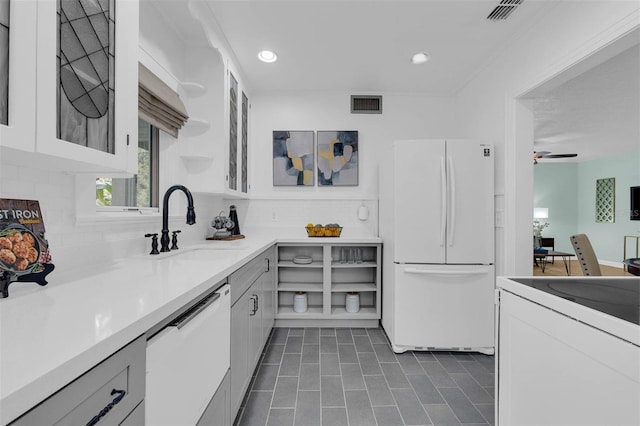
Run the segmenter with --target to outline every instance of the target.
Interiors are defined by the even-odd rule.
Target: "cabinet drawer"
[[[266,271],[268,267],[266,258],[268,257],[266,251],[260,254],[229,276],[228,282],[231,288],[231,304],[233,305],[238,299],[255,281],[260,275]]]
[[[144,398],[145,382],[145,358],[146,340],[141,336],[72,382],[16,420],[10,425],[80,425],[94,424],[103,425],[120,425]],[[92,421],[98,415],[99,419]]]

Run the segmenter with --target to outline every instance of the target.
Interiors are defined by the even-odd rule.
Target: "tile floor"
[[[492,425],[494,421],[494,357],[475,353],[437,352],[407,352],[403,354],[394,354],[382,329],[346,328],[275,328],[272,332],[235,423],[240,426],[248,425],[273,426],[300,425],[390,426],[395,425]]]

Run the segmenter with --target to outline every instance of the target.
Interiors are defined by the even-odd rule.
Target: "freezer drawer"
[[[426,350],[441,349],[464,350],[476,350],[492,354],[494,346],[494,296],[495,280],[494,265],[431,265],[395,264],[395,268],[393,333],[392,343],[397,353],[410,349]]]

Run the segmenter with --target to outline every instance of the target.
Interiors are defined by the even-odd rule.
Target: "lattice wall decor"
[[[605,178],[596,180],[596,222],[600,223],[605,222],[611,223],[615,222],[615,178]]]
[[[76,0],[58,0],[58,50],[57,54],[59,67],[58,80],[57,107],[58,111],[57,138],[110,153],[115,152],[114,127],[114,109],[115,89],[114,85],[115,47],[115,1],[101,0],[86,1]]]

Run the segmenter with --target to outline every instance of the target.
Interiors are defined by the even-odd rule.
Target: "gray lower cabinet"
[[[275,248],[273,248],[264,253],[267,261],[267,270],[261,277],[262,282],[263,300],[261,304],[262,310],[262,328],[265,341],[268,338],[275,323],[276,310],[276,266],[275,262],[276,252]]]
[[[143,400],[129,415],[119,426],[138,426],[145,425],[145,405]]]
[[[234,417],[239,408],[243,395],[246,390],[246,383],[250,378],[248,370],[249,346],[249,317],[250,307],[249,307],[251,295],[247,292],[231,307],[231,356],[230,360],[231,370],[231,412]]]
[[[142,336],[133,341],[14,421],[9,425],[95,425],[144,424],[145,365],[146,339]]]
[[[236,417],[244,394],[247,390],[253,372],[258,362],[265,343],[273,326],[275,318],[275,272],[274,268],[275,248],[270,248],[259,255],[229,277],[232,294],[231,321],[231,377],[230,384],[231,408],[232,420]]]
[[[228,371],[213,397],[211,401],[208,405],[199,421],[198,421],[197,426],[220,426],[231,425],[232,423],[230,411],[230,371]]]

